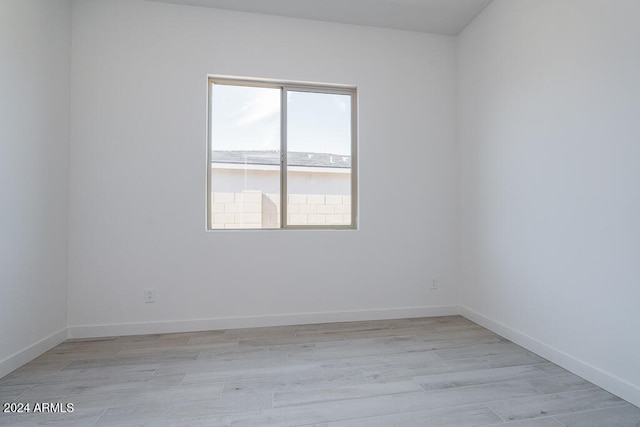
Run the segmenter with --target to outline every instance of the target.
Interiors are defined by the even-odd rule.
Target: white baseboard
[[[67,327],[60,330],[16,353],[0,361],[0,378],[1,378],[36,358],[67,339]]]
[[[277,315],[234,317],[170,321],[71,326],[63,329],[0,361],[0,378],[34,359],[69,338],[96,338],[100,337],[212,330],[322,323],[444,316],[459,314],[584,378],[635,405],[640,407],[640,391],[639,387],[544,343],[530,336],[464,306],[449,305],[445,306],[415,307],[337,312],[296,313]]]
[[[530,336],[464,306],[460,306],[460,314],[472,321],[502,336],[581,377],[633,404],[640,407],[640,388],[626,381],[587,363],[573,356],[546,344]]]
[[[459,314],[458,306],[445,306],[415,307],[372,310],[365,310],[338,312],[296,313],[277,315],[214,318],[206,319],[110,324],[68,326],[68,338],[90,338],[116,336],[182,332],[276,326],[356,321],[380,320],[406,318],[445,316]]]

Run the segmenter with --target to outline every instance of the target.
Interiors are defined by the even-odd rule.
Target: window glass
[[[289,225],[351,225],[351,96],[342,94],[324,93],[302,91],[287,91],[287,221]]]
[[[355,150],[356,146],[355,123],[355,89],[324,86],[280,84],[250,80],[234,80],[210,78],[209,128],[208,217],[208,229],[346,228],[355,228],[356,208]]]
[[[212,91],[211,120],[211,188],[210,229],[272,228],[280,228],[280,90],[276,88],[271,88],[215,84]]]

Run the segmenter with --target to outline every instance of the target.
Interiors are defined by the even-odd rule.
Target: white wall
[[[279,166],[255,167],[240,165],[225,165],[221,167],[212,167],[211,177],[212,181],[212,188],[217,192],[261,191],[265,193],[280,194],[280,173]],[[343,168],[320,168],[288,167],[287,172],[288,193],[303,194],[310,194],[349,195],[351,190],[351,169]]]
[[[74,2],[72,37],[69,0],[4,0],[0,9],[0,236],[0,377],[66,337],[67,313],[71,337],[248,325],[448,313],[461,301],[463,313],[634,402],[640,404],[638,356],[640,252],[639,157],[640,66],[637,22],[640,6],[635,0],[591,1],[496,0],[458,39],[458,125],[455,121],[456,77],[455,38],[125,0]],[[279,231],[205,232],[206,77],[208,73],[358,85],[360,98],[360,230],[353,232],[283,232]],[[158,302],[142,304],[143,288],[156,288]],[[407,215],[388,221],[400,200]],[[67,240],[69,235],[69,305],[67,310]],[[442,288],[431,292],[427,286],[436,275]],[[380,193],[394,193],[398,199],[380,198]],[[69,128],[69,87],[73,122]],[[69,40],[73,40],[71,69]]]
[[[67,241],[68,197],[70,31],[71,5],[67,0],[2,0],[0,7],[0,377],[66,338],[67,278]]]
[[[461,156],[461,220],[462,302],[465,314],[594,381],[634,403],[640,405],[640,309],[640,142],[640,2],[633,0],[521,0],[496,0],[461,34],[458,41],[459,105],[459,136]]]
[[[456,311],[455,228],[455,38],[130,0],[76,2],[73,10],[69,321],[71,336],[175,330],[212,327],[452,313]],[[360,229],[356,231],[267,231],[205,232],[207,73],[355,85],[359,88]],[[400,201],[406,204],[406,216],[390,219],[387,213]],[[157,303],[143,304],[143,288],[156,288]],[[429,290],[431,276],[440,278],[441,290]],[[380,198],[381,192],[397,197]]]

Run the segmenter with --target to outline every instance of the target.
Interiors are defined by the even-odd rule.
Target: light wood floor
[[[508,426],[521,427],[542,426],[640,426],[640,409],[460,316],[446,317],[294,326],[67,341],[0,380],[0,402],[43,403],[74,403],[74,413],[0,414],[0,425],[23,426],[43,425],[80,426],[378,426]]]

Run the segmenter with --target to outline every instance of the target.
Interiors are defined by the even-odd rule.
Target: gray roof
[[[248,164],[263,165],[280,165],[280,152],[275,150],[268,151],[212,151],[212,163]],[[330,168],[351,168],[351,156],[338,154],[326,153],[292,152],[287,153],[287,166],[325,167]]]

